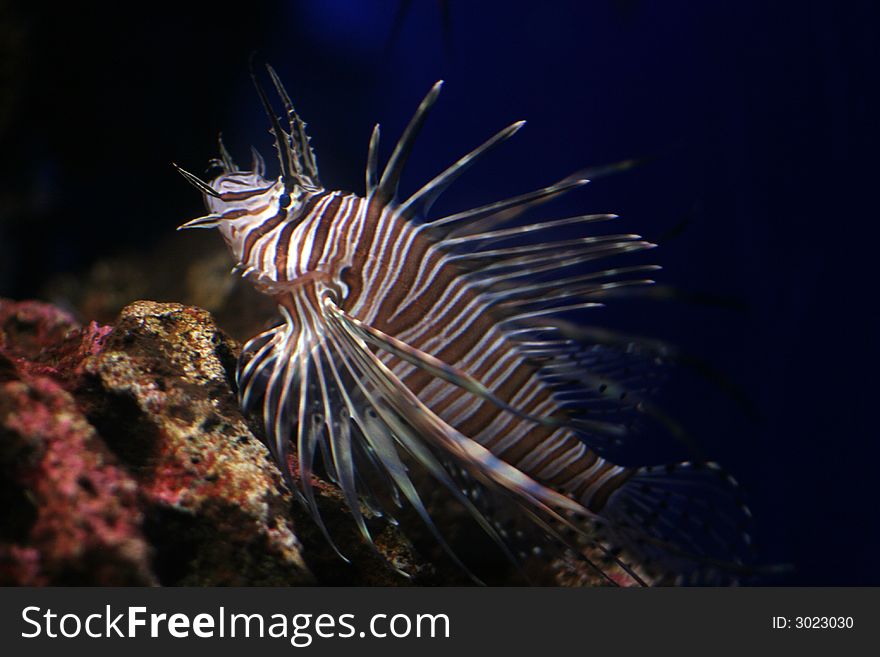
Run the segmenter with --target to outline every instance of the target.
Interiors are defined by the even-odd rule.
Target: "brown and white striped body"
[[[220,224],[220,230],[238,263],[238,268],[297,317],[290,295],[300,295],[303,303],[311,304],[329,289],[339,294],[340,306],[354,317],[473,376],[504,401],[532,415],[552,415],[558,411],[551,392],[499,321],[498,313],[486,309],[488,299],[465,277],[453,258],[392,206],[382,206],[356,195],[321,190],[299,191],[288,212],[277,207],[283,187],[255,181],[262,193],[246,200],[248,213]],[[413,393],[443,420],[534,479],[569,493],[596,512],[607,498],[633,471],[602,460],[572,430],[535,425],[385,352],[381,358]],[[218,190],[230,189],[229,178],[220,177],[211,184]],[[231,216],[242,210],[240,195],[233,195]],[[224,216],[220,203],[212,200],[212,210]]]
[[[243,351],[238,377],[243,408],[261,407],[269,446],[287,476],[288,446],[297,448],[302,499],[321,523],[308,477],[319,453],[330,477],[339,484],[360,531],[370,539],[359,506],[361,501],[388,514],[359,469],[379,471],[396,497],[401,495],[434,527],[401,459],[404,453],[448,488],[498,542],[506,543],[494,524],[461,492],[460,475],[497,501],[502,500],[561,541],[554,527],[567,526],[637,583],[653,565],[663,578],[700,573],[705,557],[737,560],[735,541],[748,541],[736,519],[748,511],[738,502],[724,514],[725,526],[695,538],[693,528],[717,513],[692,492],[708,476],[714,494],[725,501],[736,487],[713,464],[631,468],[616,465],[599,454],[625,437],[629,426],[617,418],[649,408],[630,381],[631,364],[646,360],[646,346],[576,329],[565,317],[569,310],[594,307],[616,290],[652,281],[630,276],[655,269],[646,265],[590,270],[587,263],[653,247],[636,235],[587,235],[555,242],[522,242],[521,238],[565,225],[577,228],[614,217],[590,215],[534,224],[512,222],[525,211],[587,181],[577,176],[525,195],[441,218],[429,218],[432,201],[477,158],[515,133],[523,123],[511,125],[444,171],[403,202],[397,199],[398,179],[415,137],[439,91],[439,82],[426,97],[379,177],[377,125],[370,143],[365,197],[323,189],[303,124],[270,68],[289,123],[284,131],[258,85],[273,126],[282,174],[275,180],[265,179],[263,162],[256,156],[251,172],[238,169],[222,148],[221,174],[209,184],[183,173],[204,192],[211,213],[182,227],[218,227],[244,276],[277,301],[285,323],[252,339]],[[621,561],[615,548],[622,548],[635,563]],[[687,526],[679,537],[676,524]]]

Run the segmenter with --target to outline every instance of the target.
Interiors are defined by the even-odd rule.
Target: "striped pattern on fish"
[[[371,539],[358,504],[362,501],[379,513],[394,513],[370,482],[380,477],[393,499],[407,500],[443,542],[407,472],[406,460],[419,464],[444,485],[506,550],[508,544],[492,522],[459,487],[458,471],[479,490],[520,510],[540,530],[577,551],[586,546],[603,558],[582,557],[602,573],[613,564],[638,584],[710,577],[740,568],[742,548],[750,546],[747,512],[734,481],[713,464],[682,464],[660,468],[618,466],[607,456],[630,439],[632,417],[651,414],[652,408],[631,372],[635,363],[660,357],[649,343],[625,342],[608,331],[587,334],[566,319],[568,310],[596,307],[627,288],[650,285],[651,265],[634,265],[587,269],[592,263],[655,246],[632,234],[586,235],[554,242],[528,241],[565,225],[569,232],[616,218],[612,215],[590,215],[533,223],[518,222],[523,213],[588,182],[576,175],[534,192],[436,219],[429,213],[435,199],[478,158],[518,132],[523,121],[505,128],[401,202],[397,183],[416,136],[440,90],[440,82],[428,93],[379,175],[377,124],[369,145],[365,197],[324,189],[304,126],[271,67],[268,72],[285,108],[286,131],[257,83],[275,135],[280,175],[272,181],[256,151],[250,171],[238,169],[221,143],[220,175],[208,184],[182,171],[204,194],[211,214],[188,222],[180,228],[218,228],[236,260],[236,270],[276,300],[285,322],[251,340],[243,351],[238,378],[243,409],[261,408],[269,446],[288,480],[323,528],[308,478],[317,458],[342,490],[357,525],[367,540]],[[298,487],[286,469],[290,443],[298,450]]]

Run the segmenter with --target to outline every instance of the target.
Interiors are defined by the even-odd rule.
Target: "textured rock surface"
[[[0,301],[0,500],[4,507],[0,528],[0,584],[172,584],[195,585],[390,584],[433,581],[433,571],[417,560],[406,541],[389,526],[376,523],[378,552],[365,544],[355,533],[339,493],[327,483],[314,481],[328,528],[352,563],[341,561],[299,505],[293,502],[266,450],[240,412],[230,382],[239,345],[220,332],[207,311],[181,305],[138,302],[124,308],[114,326],[78,326],[71,316],[46,303]],[[413,581],[396,572],[390,563],[413,576]]]
[[[260,439],[260,426],[241,415],[234,391],[233,376],[239,345],[220,331],[208,311],[180,304],[139,301],[125,307],[111,326],[80,326],[70,314],[48,303],[0,301],[0,531],[0,584],[33,585],[88,584],[117,585],[272,585],[327,584],[352,585],[470,584],[474,582],[452,562],[420,520],[403,510],[401,520],[422,558],[396,528],[378,518],[368,520],[376,547],[368,545],[357,532],[338,488],[315,477],[313,484],[326,528],[349,561],[342,560],[301,505],[293,499]],[[578,560],[537,557],[524,564],[527,581],[441,488],[423,480],[420,487],[436,521],[454,551],[489,584],[596,585],[595,573]]]
[[[141,530],[143,515],[138,501],[136,483],[116,462],[78,408],[72,396],[48,377],[0,383],[0,468],[2,475],[0,498],[3,502],[2,541],[0,545],[0,581],[22,585],[99,583],[104,584],[151,584],[156,581],[149,567],[149,548]]]

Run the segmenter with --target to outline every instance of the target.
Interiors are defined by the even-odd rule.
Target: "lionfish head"
[[[211,166],[220,170],[220,174],[208,183],[172,163],[187,180],[203,193],[209,214],[182,224],[178,229],[219,227],[227,240],[233,225],[264,220],[266,214],[285,214],[295,209],[297,202],[307,194],[321,190],[316,161],[304,123],[293,108],[289,97],[273,68],[267,65],[268,73],[282,103],[286,117],[287,129],[282,128],[281,121],[272,108],[264,90],[252,72],[252,77],[262,104],[269,118],[279,164],[279,174],[274,180],[267,178],[265,162],[257,151],[252,148],[252,161],[250,170],[242,169],[235,163],[220,138],[219,143],[220,156],[211,161]]]

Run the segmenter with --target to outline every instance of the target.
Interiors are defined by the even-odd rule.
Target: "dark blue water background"
[[[666,394],[668,407],[749,490],[763,561],[793,563],[794,572],[766,583],[880,584],[874,561],[880,540],[877,479],[878,443],[876,279],[880,8],[872,2],[651,2],[635,0],[560,2],[418,2],[407,3],[334,0],[308,3],[253,3],[225,12],[217,4],[160,7],[150,2],[133,8],[19,7],[12,12],[26,39],[5,139],[1,188],[8,200],[0,218],[0,294],[31,297],[51,273],[84,270],[95,259],[141,246],[148,248],[201,209],[198,195],[171,171],[170,159],[201,172],[220,130],[243,160],[251,142],[271,158],[266,126],[247,75],[247,58],[253,50],[276,66],[310,128],[325,185],[361,192],[369,129],[377,119],[383,124],[384,156],[425,91],[440,77],[448,82],[403,180],[410,191],[489,135],[514,120],[529,119],[526,128],[451,191],[437,210],[456,210],[542,186],[580,168],[635,157],[650,158],[638,169],[599,180],[546,210],[549,218],[594,211],[620,213],[619,229],[663,242],[651,257],[665,266],[660,279],[681,289],[726,300],[727,304],[629,302],[591,319],[673,341],[714,366],[750,400],[756,418],[716,385],[684,374]]]

